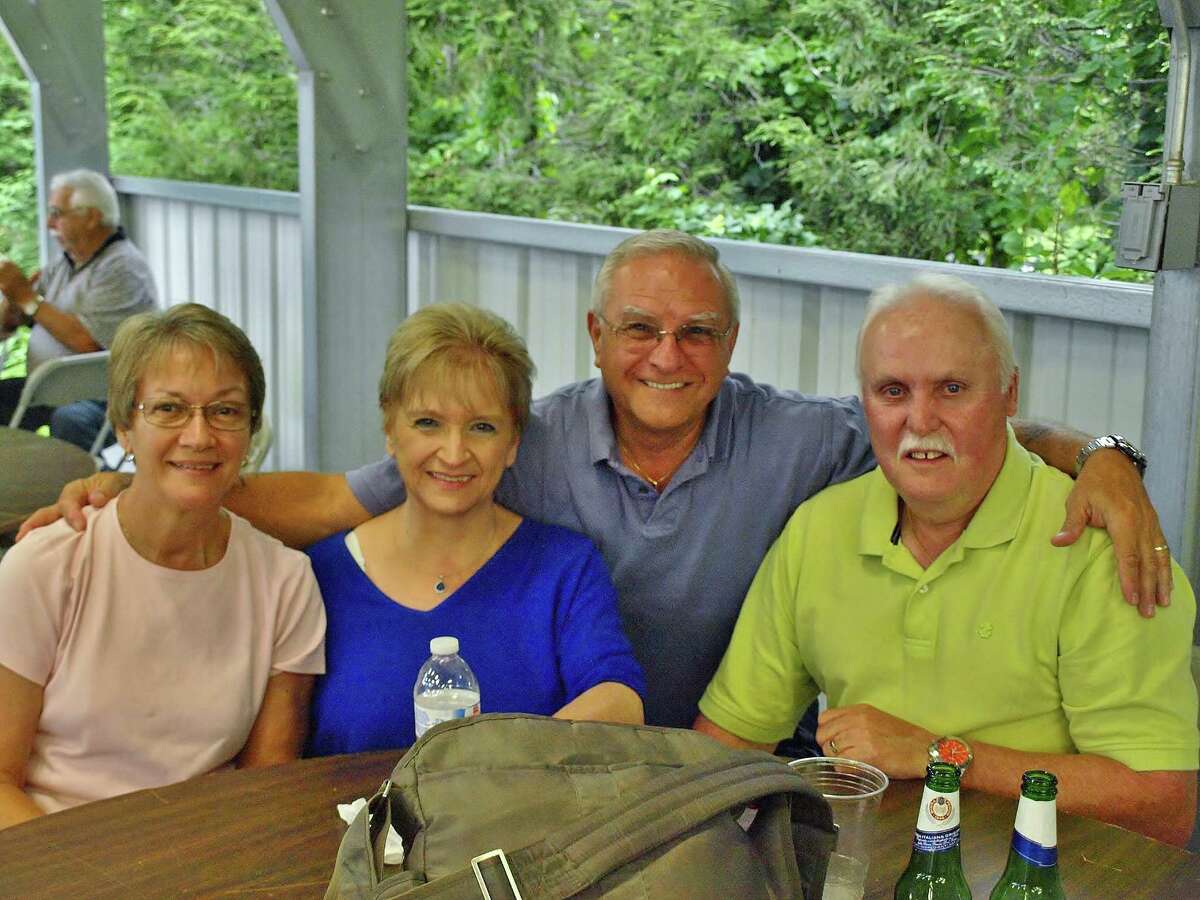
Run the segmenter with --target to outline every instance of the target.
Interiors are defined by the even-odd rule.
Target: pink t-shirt
[[[88,510],[88,529],[79,535],[62,522],[35,531],[6,554],[0,566],[0,664],[45,688],[43,708],[27,767],[26,792],[47,812],[131,791],[176,782],[227,765],[243,747],[262,703],[268,678],[277,671],[323,674],[325,618],[319,590],[306,556],[287,548],[234,515],[227,552],[219,563],[203,571],[176,571],[146,561],[131,548],[118,525],[115,502],[98,511]]]

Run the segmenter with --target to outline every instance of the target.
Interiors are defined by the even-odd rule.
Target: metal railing
[[[1136,441],[1140,437],[1152,290],[1149,286],[813,249],[713,240],[739,281],[742,298],[741,329],[732,368],[778,386],[823,394],[855,393],[854,340],[869,290],[926,271],[948,271],[974,282],[1004,310],[1012,328],[1021,373],[1021,414],[1064,421],[1095,434],[1118,429]],[[284,192],[122,177],[116,179],[131,236],[146,252],[167,304],[193,299],[218,308],[244,327],[263,357],[269,381],[269,413],[276,424],[276,442],[263,468],[303,468],[306,430],[317,426],[302,374],[319,361],[304,357],[306,322],[301,308],[299,198]],[[486,307],[508,317],[526,339],[538,368],[537,394],[595,373],[584,324],[593,279],[604,255],[630,230],[414,206],[409,208],[408,309],[453,299]],[[332,363],[381,367],[386,335],[363,335],[363,342]],[[380,430],[373,397],[347,399],[361,405],[360,428]]]

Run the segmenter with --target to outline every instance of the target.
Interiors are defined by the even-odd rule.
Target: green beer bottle
[[[933,762],[928,767],[914,838],[912,854],[908,866],[896,884],[894,894],[895,900],[970,900],[972,894],[963,874],[960,850],[959,786],[960,778],[958,769],[949,763]]]
[[[1056,808],[1057,780],[1053,773],[1037,770],[1024,772],[1010,851],[1005,870],[990,894],[990,900],[1065,900],[1057,865],[1056,832]]]

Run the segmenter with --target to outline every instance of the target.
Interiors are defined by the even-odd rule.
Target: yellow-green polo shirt
[[[1049,542],[1062,523],[1071,480],[1020,447],[1009,428],[1006,462],[965,532],[924,571],[903,544],[890,541],[897,522],[898,496],[879,470],[823,491],[799,507],[762,563],[744,603],[730,646],[699,704],[704,716],[723,728],[753,742],[775,742],[791,734],[804,709],[822,689],[832,708],[865,702],[938,734],[949,733],[1025,751],[1094,753],[1113,758],[1136,770],[1192,770],[1198,763],[1197,696],[1189,667],[1196,600],[1182,570],[1175,566],[1173,603],[1147,622],[1122,598],[1110,539],[1105,531],[1089,528],[1075,545],[1056,549]]]

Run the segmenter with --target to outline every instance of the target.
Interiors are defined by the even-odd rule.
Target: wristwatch
[[[1145,455],[1122,435],[1114,433],[1093,438],[1080,451],[1076,458],[1075,465],[1075,470],[1077,477],[1088,458],[1097,450],[1107,448],[1116,449],[1127,457],[1137,469],[1140,476],[1144,477],[1144,473],[1147,466],[1147,460]]]
[[[21,310],[27,317],[31,318],[35,317],[37,312],[44,300],[40,294],[35,294],[33,298],[27,302],[20,305]]]
[[[963,738],[952,736],[942,736],[931,742],[928,748],[928,754],[931,762],[943,762],[953,764],[959,771],[960,777],[965,774],[973,759],[973,753],[969,744]]]

